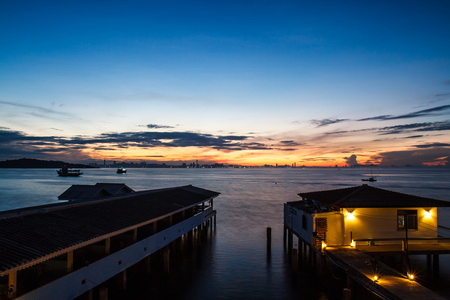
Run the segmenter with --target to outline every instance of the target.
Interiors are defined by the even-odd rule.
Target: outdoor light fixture
[[[424,214],[425,212],[425,217],[430,218],[432,214],[431,209],[427,210],[425,210]]]
[[[346,213],[347,219],[353,220],[351,219],[355,219],[354,212],[355,211],[351,211],[347,210],[347,215]]]
[[[380,279],[379,278],[378,275],[374,275],[373,281],[376,282]]]
[[[353,247],[357,246],[356,245],[355,241],[352,239],[350,246]]]
[[[412,281],[414,280],[414,274],[408,272],[407,275],[408,279]]]
[[[323,250],[327,247],[326,243],[322,241],[322,250]]]

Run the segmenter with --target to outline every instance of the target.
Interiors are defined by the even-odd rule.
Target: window
[[[417,210],[398,210],[397,213],[397,229],[400,230],[407,230],[405,229],[412,230],[417,230],[418,228],[417,215]]]

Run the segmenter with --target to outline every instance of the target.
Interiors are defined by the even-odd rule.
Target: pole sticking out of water
[[[270,253],[271,251],[271,227],[267,227],[267,252]]]

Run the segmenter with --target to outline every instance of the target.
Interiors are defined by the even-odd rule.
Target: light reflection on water
[[[192,184],[199,187],[213,190],[222,193],[214,202],[214,206],[217,211],[217,232],[213,239],[203,245],[200,251],[201,256],[193,261],[185,262],[187,267],[182,271],[184,278],[189,278],[189,287],[182,286],[187,292],[177,297],[187,299],[331,299],[336,298],[307,273],[293,274],[284,257],[282,246],[283,203],[298,200],[297,193],[321,190],[343,188],[362,184],[361,179],[374,175],[378,181],[369,184],[378,187],[405,193],[450,201],[450,169],[379,169],[371,171],[364,169],[302,169],[129,169],[127,174],[116,174],[114,169],[86,169],[81,177],[77,178],[58,177],[54,169],[0,169],[0,210],[58,202],[57,197],[72,184],[94,184],[98,182],[124,183],[136,190],[154,189]],[[269,260],[266,251],[266,227],[272,227],[272,252]],[[450,227],[450,212],[440,209],[440,224]],[[443,278],[450,278],[448,271],[442,270]],[[445,264],[449,260],[443,257],[440,262]]]

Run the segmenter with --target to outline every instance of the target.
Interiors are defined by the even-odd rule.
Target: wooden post
[[[437,277],[439,276],[439,254],[433,254],[433,275]]]
[[[84,299],[89,300],[93,300],[94,296],[93,298],[93,294],[94,290],[92,289],[90,289],[87,293],[86,298]]]
[[[132,233],[132,237],[133,243],[136,243],[137,241],[137,228],[134,228]]]
[[[127,286],[127,270],[125,270],[121,272],[118,277],[118,285],[119,289],[126,290]]]
[[[298,262],[299,268],[302,264],[303,258],[303,240],[300,238],[299,237],[298,244]]]
[[[17,271],[13,271],[9,273],[8,280],[8,299],[11,299],[16,297],[17,293]]]
[[[267,233],[266,231],[267,239],[267,252],[270,253],[271,251],[271,227],[267,227]]]
[[[73,250],[68,252],[67,253],[67,272],[69,273],[73,271],[74,254]]]
[[[289,228],[288,230],[288,253],[290,254],[292,253],[293,243],[293,234],[291,230]]]
[[[166,247],[163,251],[163,257],[164,269],[164,273],[169,274],[170,272],[170,248],[166,246]]]
[[[109,255],[111,250],[110,251],[111,245],[111,238],[109,237],[105,239],[105,252],[108,256]]]
[[[108,288],[106,287],[101,287],[103,288],[99,288],[99,300],[108,300]]]

